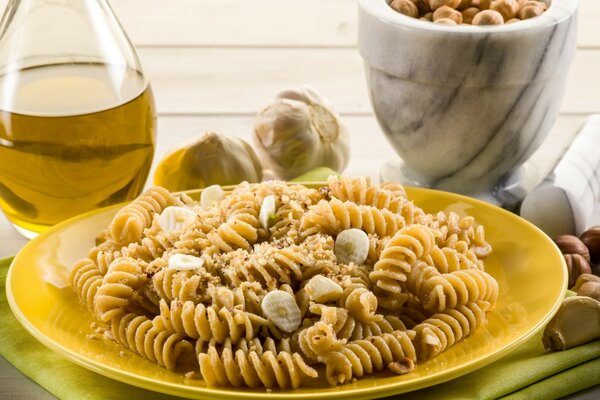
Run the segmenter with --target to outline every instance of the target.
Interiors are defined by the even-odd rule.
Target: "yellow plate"
[[[499,281],[500,293],[497,309],[489,314],[487,325],[477,330],[475,334],[428,362],[418,365],[413,372],[401,376],[379,373],[340,387],[308,387],[291,391],[275,391],[268,393],[269,398],[370,398],[401,393],[437,384],[471,372],[498,359],[540,330],[558,308],[567,284],[566,268],[559,250],[547,236],[534,226],[515,215],[487,203],[454,194],[424,189],[408,188],[409,197],[428,212],[451,211],[474,216],[486,228],[486,235],[495,250],[486,262],[486,269]],[[74,218],[51,229],[26,245],[14,260],[7,278],[7,297],[13,313],[28,331],[42,343],[77,363],[98,373],[123,382],[155,391],[192,398],[229,399],[258,399],[264,397],[265,390],[206,388],[202,381],[185,380],[181,375],[167,371],[128,351],[120,355],[123,349],[110,341],[91,340],[85,336],[92,334],[91,315],[80,305],[70,287],[58,288],[49,282],[60,283],[68,268],[94,245],[94,237],[107,225],[119,206],[115,206]]]

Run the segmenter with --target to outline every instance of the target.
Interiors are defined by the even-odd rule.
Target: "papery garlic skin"
[[[297,89],[290,89],[280,92],[275,99],[261,111],[257,115],[254,128],[254,141],[265,162],[279,178],[289,180],[317,167],[328,167],[340,172],[344,170],[348,163],[350,155],[349,138],[347,130],[329,104],[312,88],[304,86]]]
[[[238,138],[226,135],[214,133],[206,133],[200,137],[182,145],[169,153],[160,161],[154,176],[154,183],[164,187],[171,191],[187,190],[206,187],[214,184],[223,185],[230,185],[237,184],[243,181],[258,182],[262,181],[262,166],[252,147],[246,142]]]

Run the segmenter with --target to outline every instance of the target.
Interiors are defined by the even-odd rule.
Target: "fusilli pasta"
[[[402,375],[469,336],[486,321],[486,313],[493,308],[499,294],[498,282],[484,270],[491,250],[483,228],[471,217],[450,213],[429,214],[409,200],[402,185],[393,183],[377,184],[368,178],[331,177],[326,184],[318,189],[276,181],[237,185],[229,194],[204,208],[201,203],[159,187],[151,188],[117,213],[107,228],[98,236],[96,245],[71,269],[69,281],[77,297],[94,315],[107,332],[103,335],[161,366],[174,370],[199,371],[205,385],[281,389],[319,384],[319,378],[333,385],[344,384],[381,369]],[[174,204],[182,208],[163,211]]]

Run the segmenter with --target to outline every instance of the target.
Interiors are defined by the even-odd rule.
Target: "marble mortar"
[[[553,0],[547,11],[538,17],[511,24],[485,27],[466,25],[453,26],[434,23],[404,16],[390,8],[385,0],[359,0],[359,24],[358,49],[364,60],[368,88],[373,109],[383,131],[401,159],[382,168],[382,178],[472,195],[498,203],[495,197],[504,177],[512,175],[542,143],[555,121],[562,101],[568,69],[575,55],[578,0]]]

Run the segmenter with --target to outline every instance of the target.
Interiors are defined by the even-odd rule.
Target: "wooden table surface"
[[[249,141],[255,115],[280,89],[302,84],[311,84],[330,100],[348,126],[351,134],[352,158],[346,172],[351,175],[367,175],[377,178],[382,161],[396,156],[381,132],[373,115],[367,92],[361,58],[355,46],[357,33],[356,0],[306,0],[302,1],[260,0],[245,1],[237,0],[112,0],[111,4],[137,50],[155,93],[158,113],[158,142],[154,165],[175,144],[209,130],[234,135]],[[561,112],[549,137],[528,163],[536,173],[528,176],[528,184],[534,186],[557,160],[589,113],[600,113],[600,0],[580,0],[578,50],[571,68]],[[23,376],[0,356],[0,398],[52,398],[49,394]],[[0,213],[0,258],[15,254],[26,242]],[[600,397],[600,388],[574,396],[586,398]],[[0,0],[0,6],[3,10],[7,0]]]

